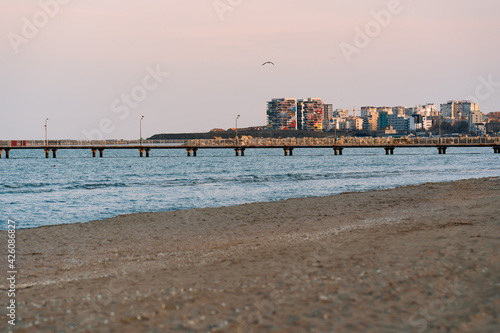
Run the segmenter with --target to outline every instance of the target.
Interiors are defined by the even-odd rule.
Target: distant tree
[[[458,121],[452,125],[453,133],[459,133],[464,134],[469,132],[469,128],[468,123],[467,121]]]
[[[500,134],[500,121],[491,121],[486,124],[486,128],[487,134],[494,135],[498,135],[499,132]]]

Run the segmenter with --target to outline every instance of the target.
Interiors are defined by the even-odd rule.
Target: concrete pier
[[[244,154],[246,148],[234,148],[235,152],[235,156],[245,156],[245,152]]]
[[[190,157],[191,155],[191,151],[193,154],[192,156],[194,157],[198,156],[197,155],[198,148],[188,148],[186,149],[187,153],[187,156]]]
[[[285,147],[283,148],[284,152],[284,156],[293,156],[293,149],[295,148]]]
[[[236,143],[233,139],[160,140],[128,140],[88,140],[84,141],[76,140],[52,140],[49,146],[46,142],[39,140],[24,141],[10,140],[0,141],[0,158],[4,157],[9,158],[9,150],[17,150],[42,149],[45,153],[45,157],[49,159],[52,150],[52,157],[56,158],[57,150],[90,149],[94,158],[95,158],[99,149],[99,157],[103,157],[103,149],[138,149],[140,157],[149,157],[149,152],[153,149],[185,149],[188,156],[197,156],[197,151],[201,149],[234,149],[236,156],[245,156],[245,149],[283,149],[284,156],[293,156],[294,148],[311,149],[322,148],[333,149],[335,155],[343,155],[343,148],[384,148],[386,155],[394,155],[394,148],[437,148],[439,154],[446,154],[447,148],[468,148],[473,147],[477,148],[492,147],[495,154],[500,153],[500,137],[493,137],[429,138],[364,138],[349,137],[345,138],[253,138]]]

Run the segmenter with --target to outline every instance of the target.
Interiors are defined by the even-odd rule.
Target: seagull
[[[269,61],[266,62],[261,65],[263,66],[267,64],[272,64],[274,67],[275,65],[273,62]]]

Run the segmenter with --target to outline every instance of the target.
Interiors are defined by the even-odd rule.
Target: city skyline
[[[139,136],[141,116],[144,138],[157,133],[202,132],[219,127],[232,128],[236,115],[242,115],[238,123],[243,127],[266,124],[265,103],[278,96],[317,96],[341,109],[359,108],[364,105],[415,105],[433,101],[438,105],[452,99],[479,102],[483,113],[500,111],[500,69],[497,64],[500,53],[500,46],[487,37],[500,28],[496,15],[500,8],[499,2],[486,0],[479,3],[464,1],[365,1],[361,3],[313,1],[287,2],[280,0],[270,3],[258,0],[250,2],[204,1],[170,4],[154,1],[139,5],[129,0],[110,2],[46,0],[27,3],[9,0],[0,4],[0,48],[2,77],[0,81],[0,139],[44,139],[44,119],[49,118],[49,137],[58,138],[87,139],[85,134],[100,131],[104,138],[134,139]],[[261,66],[271,60],[276,66]]]

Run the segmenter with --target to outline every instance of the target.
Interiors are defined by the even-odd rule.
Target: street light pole
[[[142,139],[143,141],[142,136],[142,121],[144,118],[144,117],[143,115],[140,119],[140,144],[142,147]]]
[[[442,133],[441,126],[442,121],[441,117],[442,119],[442,116],[441,112],[438,119],[439,121],[439,143],[441,143],[441,137]]]
[[[47,130],[48,124],[48,122],[49,118],[46,118],[45,123],[45,146],[49,145],[48,144],[48,137],[47,133],[48,129]]]
[[[240,117],[240,116],[239,114],[236,118],[236,140],[238,140],[238,120]]]
[[[335,117],[335,143],[337,143],[337,121]]]

